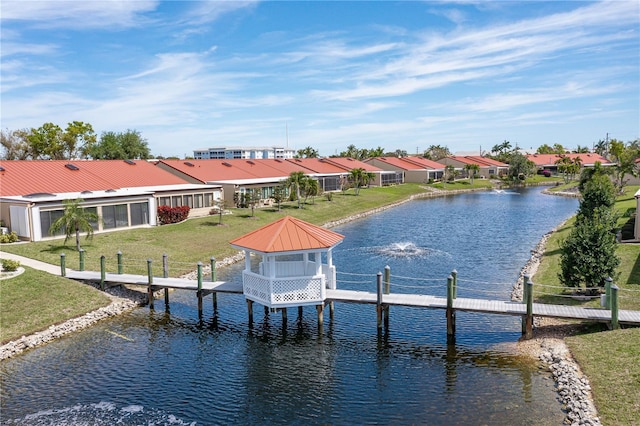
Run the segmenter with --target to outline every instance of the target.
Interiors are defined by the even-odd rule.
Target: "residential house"
[[[597,153],[568,153],[566,154],[530,154],[526,156],[528,160],[533,162],[538,170],[548,170],[554,173],[558,173],[558,166],[556,162],[562,158],[567,157],[572,160],[579,158],[581,162],[582,167],[594,167],[596,162],[600,162],[602,166],[607,167],[616,165]]]
[[[157,222],[157,206],[162,205],[180,206],[187,205],[191,207],[190,216],[206,215],[217,200],[222,197],[220,186],[190,183],[143,160],[31,160],[27,161],[0,161],[0,218],[8,231],[15,231],[22,240],[35,241],[58,237],[64,232],[52,236],[48,233],[51,224],[63,214],[65,200],[83,199],[82,206],[99,215],[102,220],[93,225],[96,233],[135,227],[154,226]]]
[[[310,171],[297,164],[281,159],[258,159],[254,160],[234,159],[224,160],[210,159],[202,160],[158,160],[158,167],[176,175],[185,180],[194,183],[219,185],[223,188],[225,204],[229,206],[239,205],[242,196],[250,191],[258,190],[260,194],[261,205],[269,204],[275,189],[281,182],[289,177],[291,173],[301,171],[306,174]]]
[[[444,166],[438,163],[422,157],[414,156],[406,157],[376,157],[363,160],[368,163],[387,171],[393,171],[397,173],[402,173],[402,182],[427,183],[434,180],[441,179],[444,173]]]
[[[477,156],[449,156],[437,161],[437,162],[446,166],[452,165],[456,171],[459,171],[461,176],[467,177],[468,173],[465,168],[465,166],[475,164],[479,166],[479,175],[484,178],[500,177],[508,173],[509,165],[487,157]]]

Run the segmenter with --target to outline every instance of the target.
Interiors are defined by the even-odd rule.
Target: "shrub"
[[[542,173],[544,177],[551,177],[552,174],[551,171],[547,170],[543,170],[543,172]]]
[[[327,201],[332,201],[332,199],[333,193],[331,192],[325,192],[325,196]]]
[[[18,261],[13,260],[9,259],[2,259],[1,262],[2,266],[2,270],[8,272],[13,272],[17,270],[20,265],[20,262]]]
[[[20,239],[14,230],[12,233],[0,235],[0,243],[12,243],[16,242]]]
[[[159,223],[162,225],[166,224],[177,223],[186,220],[191,209],[187,206],[170,207],[165,205],[158,207],[157,211]]]

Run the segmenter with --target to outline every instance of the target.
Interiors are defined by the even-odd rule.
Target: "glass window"
[[[102,206],[102,217],[103,221],[104,229],[111,229],[121,227],[129,227],[128,216],[128,210],[126,204],[120,204],[122,205]]]
[[[183,205],[190,207],[188,208],[193,208],[193,195],[184,195],[183,198]]]
[[[203,194],[195,194],[194,197],[194,208],[199,208],[203,207]]]
[[[171,197],[172,201],[171,207],[178,207],[183,205],[182,202],[182,196],[173,196]]]
[[[209,207],[213,206],[213,194],[211,193],[202,194],[204,195],[204,205],[205,207]]]
[[[140,203],[134,203],[130,205],[131,215],[131,225],[133,226],[147,224],[149,223],[148,218],[148,202],[144,202]]]
[[[63,216],[63,210],[54,210],[52,211],[41,211],[40,215],[41,231],[43,236],[53,235],[55,236],[62,235],[66,235],[66,227],[63,226],[62,228],[53,234],[48,233],[51,226],[55,221]]]
[[[159,197],[159,201],[158,206],[169,206],[171,205],[171,201],[170,197]]]

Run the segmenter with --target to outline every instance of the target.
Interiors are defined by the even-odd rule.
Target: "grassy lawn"
[[[591,384],[594,398],[602,423],[606,425],[636,425],[640,416],[640,334],[640,328],[627,329],[578,335],[567,338],[566,342]],[[618,246],[617,253],[621,260],[615,283],[621,288],[619,301],[621,309],[640,310],[640,244],[623,244]],[[562,240],[567,237],[574,220],[572,219],[550,237],[540,268],[533,278],[534,283],[559,286],[560,258],[559,247]],[[534,293],[538,300],[550,303],[578,304],[584,306],[599,307],[599,300],[581,302],[566,298],[554,296],[562,293],[562,289],[538,287]],[[617,200],[616,209],[622,214],[618,224],[622,225],[628,222],[631,214],[635,209],[635,200],[633,196],[640,187],[627,187],[625,191]]]
[[[494,187],[494,184],[490,181],[486,179],[475,178],[473,184],[467,179],[463,179],[445,183],[441,182],[426,185],[427,186],[442,190],[452,191],[456,190],[481,189],[488,189]]]
[[[617,272],[617,277],[613,277],[616,285],[620,288],[620,309],[640,310],[640,244],[619,244],[616,252],[621,260]],[[558,275],[560,271],[560,244],[567,237],[574,222],[573,217],[563,226],[558,229],[549,239],[546,250],[539,268],[532,280],[537,284],[561,287]],[[547,303],[559,303],[595,307],[599,307],[599,299],[586,302],[574,300],[566,297],[562,297],[565,292],[563,288],[538,287],[534,286],[534,296],[540,301]],[[640,187],[636,186],[626,187],[623,195],[619,196],[615,206],[622,216],[617,223],[621,226],[628,222],[631,214],[635,211],[635,199],[633,195]]]
[[[111,300],[102,292],[84,284],[25,267],[25,271],[17,277],[0,280],[0,344],[46,328],[50,326],[81,315],[109,304]]]
[[[390,187],[362,188],[358,197],[350,190],[344,193],[333,193],[331,202],[324,197],[316,197],[313,201],[309,199],[302,209],[297,209],[297,202],[283,203],[280,212],[277,207],[256,209],[253,217],[250,209],[231,209],[232,214],[223,216],[221,227],[217,215],[188,220],[178,224],[119,231],[94,235],[91,241],[82,236],[81,245],[85,253],[85,269],[100,271],[100,256],[105,255],[107,272],[117,272],[117,251],[123,252],[124,273],[147,274],[146,260],[151,258],[155,275],[161,275],[163,253],[168,255],[170,276],[178,276],[196,269],[197,262],[209,264],[211,255],[219,260],[237,253],[228,243],[232,239],[272,222],[285,215],[290,215],[318,225],[404,200],[413,195],[426,192],[422,184],[404,184]],[[79,255],[71,239],[65,246],[62,239],[21,244],[3,244],[1,250],[58,265],[60,261],[60,254],[65,253],[67,268],[79,269]]]
[[[640,328],[594,333],[566,338],[567,343],[572,353],[589,379],[598,412],[603,425],[637,425],[640,418]]]

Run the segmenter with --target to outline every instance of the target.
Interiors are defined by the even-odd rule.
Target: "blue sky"
[[[588,146],[607,136],[628,142],[640,136],[640,8],[638,0],[598,2],[566,1],[355,2],[231,1],[70,1],[1,1],[1,128],[12,130],[37,127],[49,121],[64,127],[73,120],[91,122],[96,132],[136,129],[146,138],[153,155],[174,156],[194,155],[192,150],[218,146],[288,146],[297,150],[311,145],[325,157],[346,150],[347,145],[422,153],[431,144],[445,145],[454,153],[478,153],[506,140],[519,147],[536,149],[540,144],[562,143],[565,147]]]

